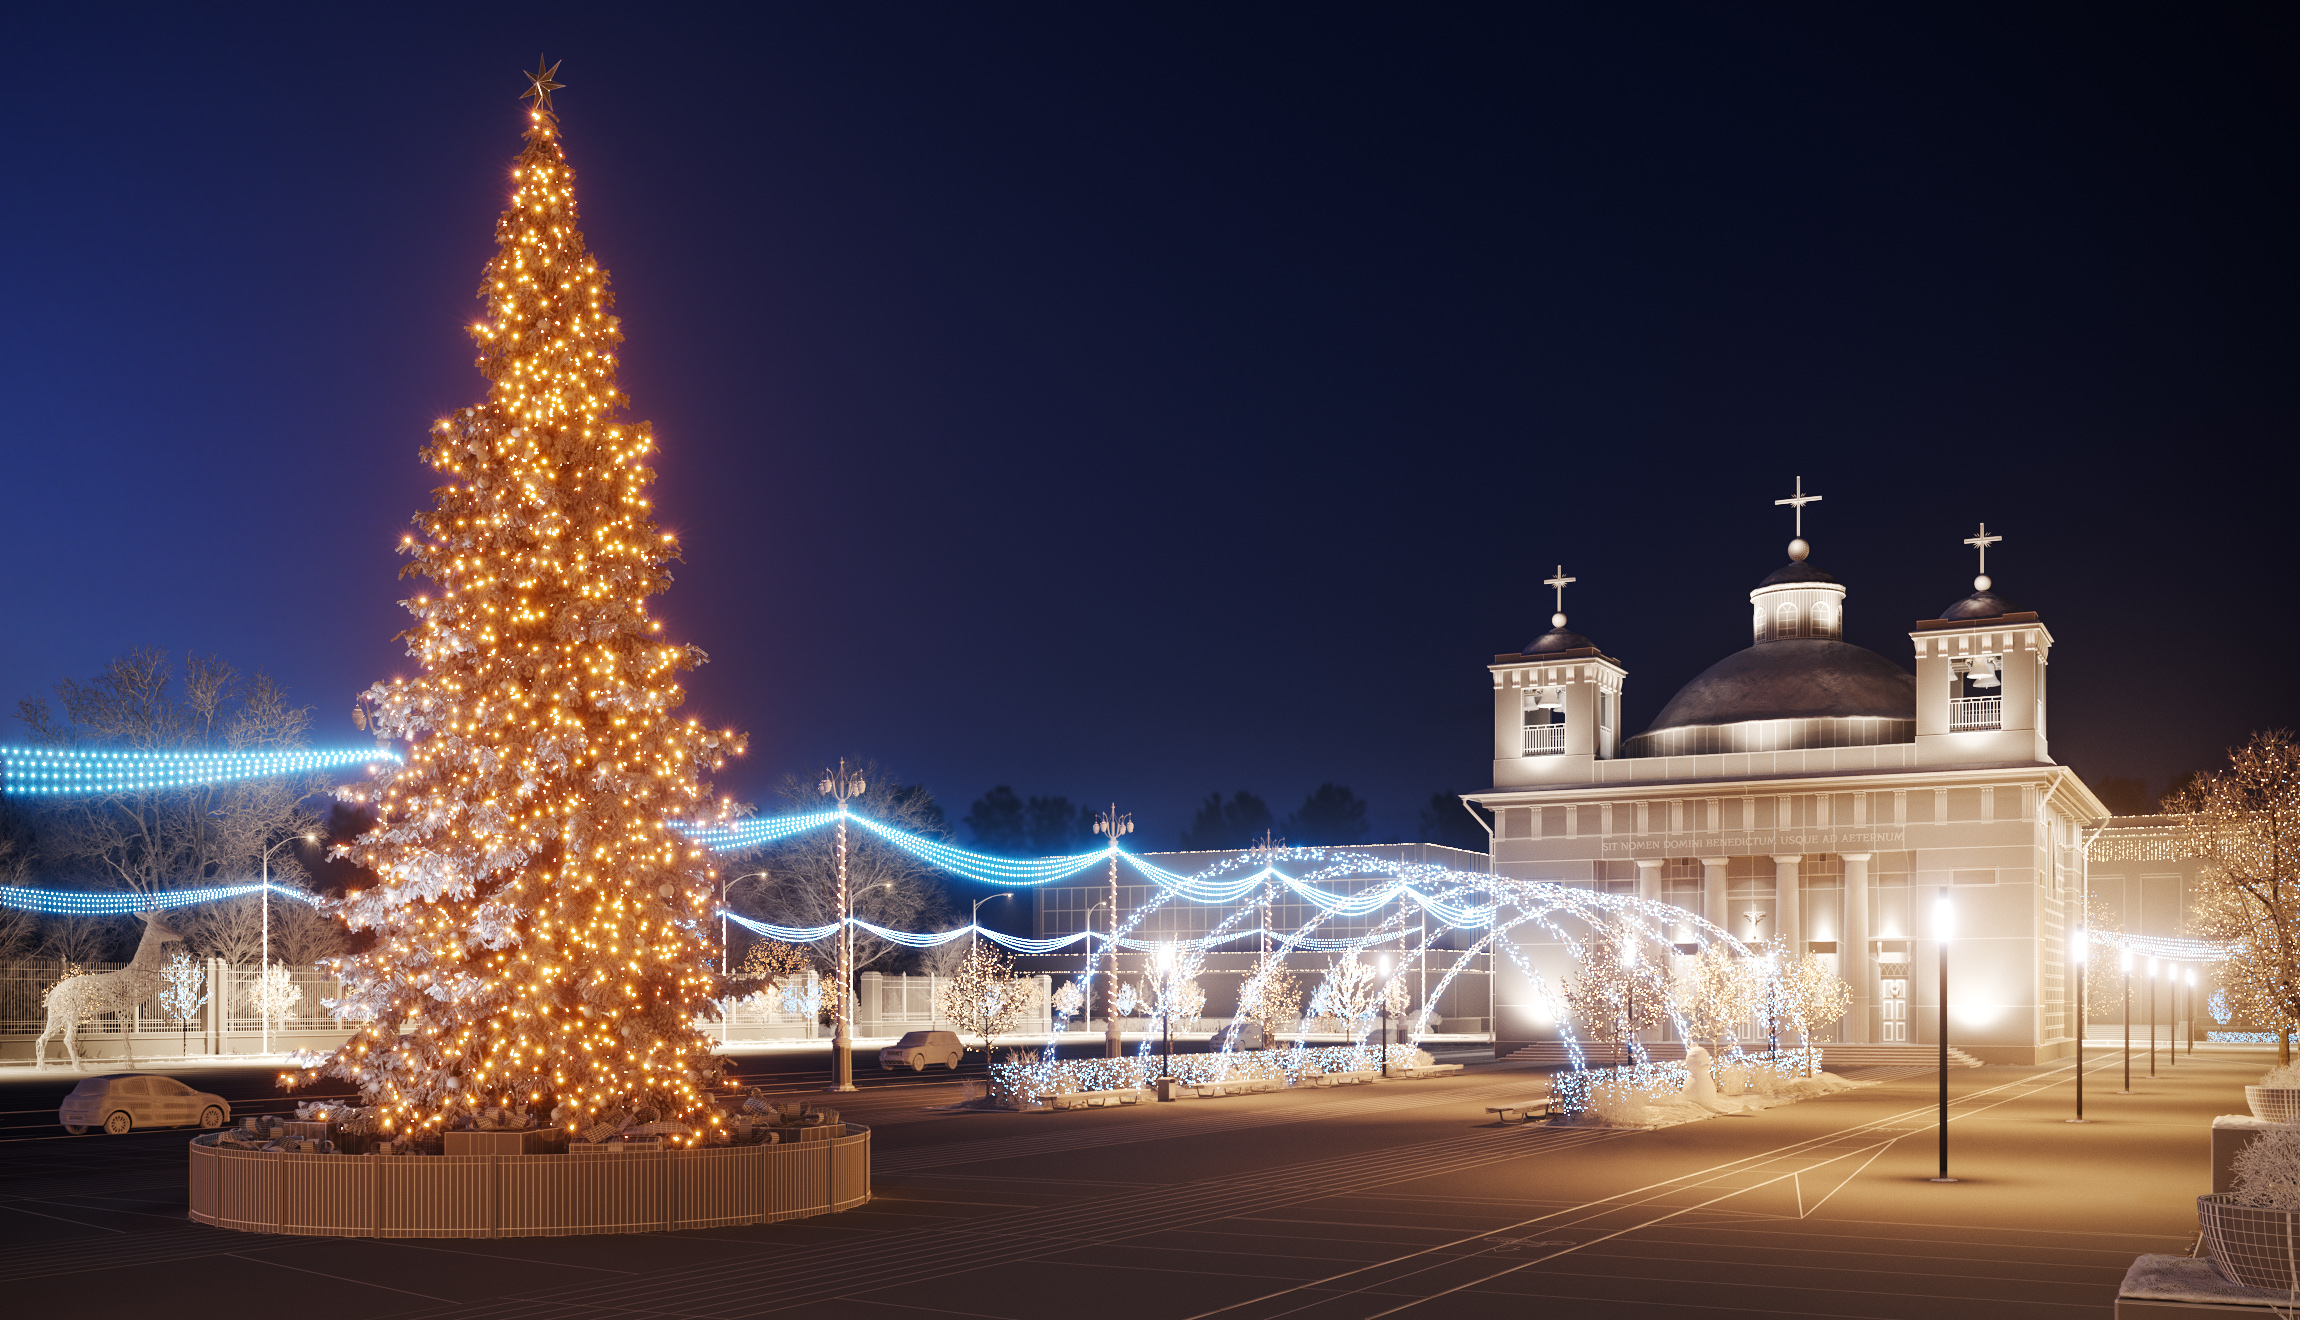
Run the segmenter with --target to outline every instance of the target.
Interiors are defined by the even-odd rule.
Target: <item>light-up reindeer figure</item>
[[[133,1064],[131,1018],[137,1006],[156,995],[163,982],[163,946],[184,938],[164,923],[157,913],[138,913],[146,926],[135,957],[126,967],[110,972],[72,977],[58,983],[48,994],[46,1026],[36,1043],[36,1069],[45,1070],[45,1044],[50,1035],[61,1035],[75,1072],[83,1068],[76,1046],[76,1030],[81,1022],[110,1013],[118,1015],[128,1063]]]

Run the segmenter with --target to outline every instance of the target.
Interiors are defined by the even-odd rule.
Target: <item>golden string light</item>
[[[651,426],[617,420],[628,401],[614,378],[620,334],[607,275],[587,250],[549,93],[560,86],[538,62],[523,149],[479,292],[484,315],[470,329],[489,388],[485,402],[436,421],[422,454],[444,481],[400,549],[432,588],[403,603],[416,621],[404,637],[421,673],[371,688],[379,726],[411,744],[404,763],[346,795],[373,807],[377,824],[342,851],[381,879],[344,902],[349,925],[377,933],[371,950],[339,960],[356,1037],[294,1080],[334,1075],[357,1083],[388,1133],[420,1134],[457,1126],[487,1107],[552,1103],[552,1121],[572,1131],[621,1110],[709,1129],[710,1041],[695,1021],[711,990],[713,872],[701,851],[668,823],[716,815],[703,775],[743,748],[742,736],[673,715],[684,696],[676,675],[705,660],[699,647],[663,644],[645,601],[666,587],[678,544],[649,514]]]

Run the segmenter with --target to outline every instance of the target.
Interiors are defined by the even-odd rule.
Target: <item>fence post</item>
[[[1051,1006],[1051,974],[1037,974],[1032,978],[1035,984],[1036,1006],[1042,1032],[1051,1034],[1053,1027],[1053,1016]]]
[[[855,1035],[862,1037],[871,1037],[886,1034],[879,1030],[883,1006],[882,974],[875,971],[865,971],[858,976],[859,988],[855,1019]]]

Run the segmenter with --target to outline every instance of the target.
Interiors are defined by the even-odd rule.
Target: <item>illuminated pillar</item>
[[[1839,972],[1852,988],[1852,1002],[1848,1017],[1854,1027],[1846,1039],[1864,1042],[1877,1038],[1870,1014],[1875,998],[1875,965],[1870,949],[1871,918],[1868,868],[1872,853],[1839,854],[1843,863],[1844,895],[1843,927],[1839,943]]]
[[[1801,918],[1799,867],[1802,854],[1784,854],[1771,857],[1776,866],[1776,907],[1772,927],[1766,934],[1781,939],[1784,953],[1791,956],[1804,952],[1804,936]]]
[[[1721,930],[1730,931],[1728,905],[1729,898],[1727,872],[1729,859],[1725,857],[1705,857],[1700,859],[1704,869],[1703,888],[1703,917],[1711,924]]]
[[[1661,859],[1649,860],[1638,860],[1638,894],[1640,898],[1650,902],[1659,902],[1662,898]]]

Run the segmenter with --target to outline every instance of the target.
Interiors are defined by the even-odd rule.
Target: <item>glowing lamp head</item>
[[[1934,919],[1937,939],[1944,941],[1953,940],[1955,933],[1955,915],[1952,901],[1945,892],[1935,900]]]
[[[1157,967],[1163,973],[1171,970],[1174,958],[1173,946],[1169,943],[1160,945],[1157,956]]]
[[[2127,975],[2132,971],[2133,961],[2130,949],[2122,949],[2120,953],[2120,970]]]
[[[2194,968],[2189,968],[2186,972],[2186,983],[2192,989],[2196,983],[2196,973]]]
[[[2071,946],[2071,961],[2081,967],[2087,962],[2088,948],[2088,933],[2080,927],[2075,931]]]
[[[1392,961],[1390,956],[1386,954],[1380,957],[1378,965],[1381,975],[1385,977],[1391,975]]]

